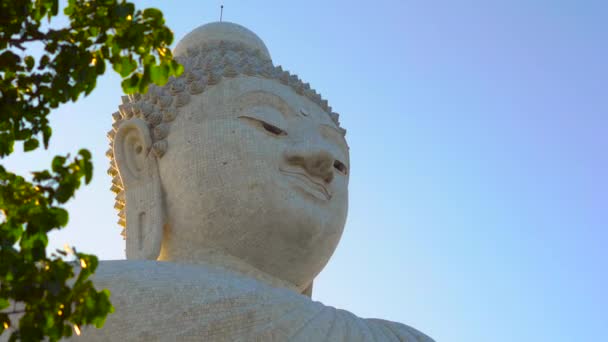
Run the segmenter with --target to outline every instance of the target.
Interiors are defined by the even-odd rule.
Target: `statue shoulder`
[[[93,279],[98,288],[108,288],[111,293],[111,300],[117,311],[108,317],[103,329],[87,328],[82,334],[89,341],[126,340],[131,341],[168,340],[198,340],[213,341],[236,340],[292,341],[393,341],[432,342],[432,340],[414,329],[402,324],[381,320],[360,318],[347,311],[334,308],[312,300],[289,289],[277,288],[239,274],[232,273],[224,269],[198,265],[189,265],[150,261],[102,261]]]
[[[387,333],[391,334],[399,338],[399,340],[422,342],[434,342],[434,340],[428,336],[421,332],[416,329],[404,324],[380,319],[366,319],[368,324],[378,326],[386,329]]]
[[[195,265],[145,260],[118,260],[114,261],[101,261],[92,279],[97,289],[106,288],[111,291],[111,299],[115,306],[123,308],[133,305],[141,306],[150,305],[161,299],[168,300],[165,306],[182,304],[181,300],[190,305],[195,303],[204,304],[211,300],[220,300],[227,297],[236,296],[243,292],[259,292],[264,286],[253,279],[226,270],[222,268],[209,265]]]

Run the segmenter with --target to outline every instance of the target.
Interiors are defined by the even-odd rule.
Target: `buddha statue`
[[[108,153],[120,225],[124,227],[127,260],[101,262],[94,278],[97,288],[109,288],[116,311],[108,317],[103,329],[85,328],[77,339],[89,341],[374,341],[432,341],[429,337],[406,325],[377,319],[362,319],[350,313],[311,300],[313,281],[329,260],[341,237],[347,214],[349,167],[349,149],[336,113],[308,84],[274,64],[264,43],[251,31],[234,23],[220,22],[201,26],[180,41],[173,52],[185,69],[184,74],[161,87],[151,86],[145,95],[124,96],[110,133],[111,148]]]

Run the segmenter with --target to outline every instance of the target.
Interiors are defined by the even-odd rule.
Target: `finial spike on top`
[[[222,22],[223,12],[224,5],[222,4],[220,8],[221,12],[220,10],[220,20],[218,21]]]

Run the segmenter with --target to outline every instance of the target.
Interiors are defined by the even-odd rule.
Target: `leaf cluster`
[[[184,68],[173,60],[169,46],[174,38],[159,10],[151,8],[139,10],[130,2],[122,0],[68,0],[63,10],[65,26],[55,25],[54,19],[60,16],[59,0],[13,0],[0,2],[0,158],[13,153],[16,142],[23,142],[24,153],[43,146],[47,149],[52,133],[48,117],[52,109],[91,93],[95,87],[97,78],[105,72],[107,64],[122,77],[122,88],[127,93],[146,92],[149,83],[164,84],[170,76],[179,76]],[[113,311],[107,290],[96,291],[90,279],[99,262],[95,256],[77,252],[69,248],[76,263],[65,261],[68,253],[61,251],[47,256],[48,232],[67,226],[69,215],[63,206],[81,185],[91,182],[93,170],[90,152],[81,149],[76,156],[55,156],[48,170],[33,172],[31,181],[0,166],[0,334],[12,330],[10,340],[36,341],[46,339],[54,341],[80,331],[80,327],[91,324],[101,328],[107,315]],[[32,53],[42,45],[42,53]]]
[[[56,256],[47,257],[46,250],[48,239],[47,235],[51,230],[63,227],[68,223],[68,212],[60,206],[68,201],[82,184],[90,182],[92,175],[91,154],[87,151],[82,149],[72,161],[66,156],[57,156],[53,159],[51,169],[33,173],[33,181],[29,182],[20,176],[9,172],[0,165],[0,203],[3,219],[0,225],[0,311],[0,333],[12,324],[16,317],[20,317],[18,329],[12,334],[11,339],[32,340],[42,340],[45,336],[52,340],[57,340],[63,336],[71,336],[73,328],[89,324],[102,325],[107,314],[113,311],[107,290],[97,292],[88,277],[94,272],[98,262],[95,256],[82,253],[74,253],[82,268],[75,277],[73,265]],[[10,311],[4,310],[10,307],[9,299],[19,304]],[[74,282],[70,286],[69,280],[76,277]],[[67,255],[62,250],[58,254]]]
[[[28,151],[37,148],[40,143],[37,135],[41,134],[43,145],[47,146],[52,132],[47,119],[50,110],[64,103],[77,100],[80,95],[88,95],[95,87],[97,77],[105,73],[107,63],[123,78],[122,86],[125,93],[145,92],[149,83],[164,84],[170,76],[180,74],[183,69],[172,57],[169,47],[173,39],[173,32],[165,25],[162,13],[157,9],[136,10],[132,3],[116,0],[69,0],[64,12],[70,24],[65,27],[55,28],[50,24],[52,18],[58,15],[59,7],[58,0],[13,0],[0,2],[0,23],[2,27],[0,34],[0,157],[12,153],[15,141],[24,141],[24,149]],[[43,53],[37,57],[27,52],[33,43],[43,44]]]

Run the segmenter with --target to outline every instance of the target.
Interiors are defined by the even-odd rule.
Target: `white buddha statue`
[[[236,24],[221,22],[200,26],[178,43],[174,53],[185,68],[185,74],[162,87],[152,86],[146,95],[124,97],[111,132],[110,169],[117,198],[116,204],[125,235],[127,260],[101,262],[94,278],[97,288],[109,288],[116,311],[108,317],[103,329],[86,328],[78,339],[89,341],[386,341],[432,341],[429,337],[403,324],[375,319],[362,319],[350,313],[310,300],[313,281],[329,260],[342,234],[347,213],[349,162],[349,150],[338,117],[318,94],[296,76],[275,67],[263,42],[252,32]]]

